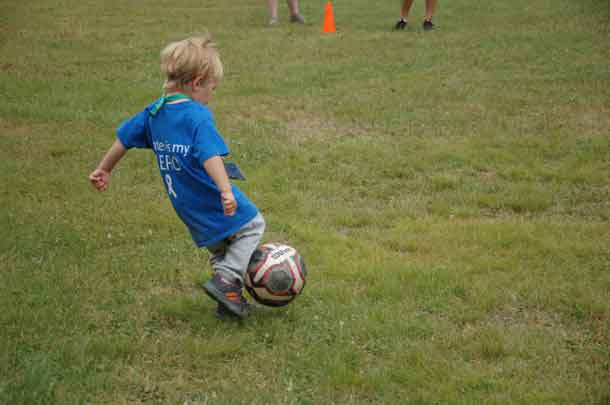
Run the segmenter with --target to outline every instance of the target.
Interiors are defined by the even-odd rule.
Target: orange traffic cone
[[[322,30],[323,33],[334,33],[336,32],[333,13],[332,5],[331,0],[327,1],[325,12],[323,25]]]

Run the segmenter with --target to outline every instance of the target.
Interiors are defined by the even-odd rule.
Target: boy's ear
[[[203,87],[204,81],[204,77],[203,75],[199,75],[194,78],[192,83],[193,87]]]

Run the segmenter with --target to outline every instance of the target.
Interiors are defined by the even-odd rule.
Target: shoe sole
[[[239,320],[244,319],[239,317],[232,312],[231,312],[226,309],[222,311],[218,309],[214,310],[214,315],[217,319],[222,320]],[[247,313],[247,317],[251,317],[253,308],[251,306],[247,306],[245,312]]]
[[[222,320],[240,320],[243,319],[235,315],[231,312],[221,312],[217,310],[214,313],[214,315],[217,319]]]
[[[225,308],[233,314],[241,319],[247,318],[247,311],[241,310],[240,306],[226,299],[223,293],[214,286],[211,282],[208,282],[203,285],[204,290],[208,296],[217,302],[225,306]]]

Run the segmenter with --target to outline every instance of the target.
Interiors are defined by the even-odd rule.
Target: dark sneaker
[[[435,26],[434,25],[431,20],[425,20],[423,23],[423,27],[424,31],[429,31],[433,30]]]
[[[394,29],[397,30],[404,30],[407,26],[407,22],[405,19],[401,18],[396,23]]]
[[[213,278],[203,285],[204,291],[213,299],[223,306],[228,311],[240,318],[245,318],[248,314],[248,307],[247,302],[243,296],[241,285],[231,282],[218,274],[214,274]]]
[[[295,15],[290,16],[290,22],[293,23],[304,24],[305,22],[303,15],[297,14]]]

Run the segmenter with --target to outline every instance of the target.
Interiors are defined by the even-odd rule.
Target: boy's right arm
[[[89,175],[89,179],[92,185],[99,191],[105,191],[109,185],[109,175],[115,166],[125,154],[127,150],[119,140],[117,139],[103,158],[95,170]]]
[[[233,194],[230,181],[225,169],[223,159],[219,156],[213,156],[205,161],[203,165],[206,171],[216,184],[221,194],[221,202],[225,215],[232,216],[235,214],[237,207],[237,203]]]

